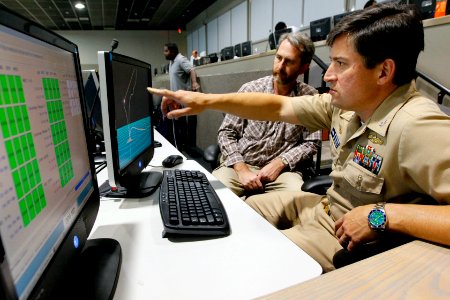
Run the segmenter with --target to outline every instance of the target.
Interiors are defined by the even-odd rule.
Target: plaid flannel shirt
[[[305,127],[282,122],[258,121],[243,119],[227,113],[218,132],[218,142],[223,156],[224,164],[230,167],[239,162],[244,162],[248,164],[260,167],[264,166],[277,157],[284,158],[288,161],[291,170],[299,168],[302,161],[309,160],[317,151],[317,146],[316,142],[321,139],[321,133],[318,131],[311,133]],[[243,85],[238,92],[253,92],[274,93],[273,86],[273,76],[266,76]],[[317,93],[316,89],[302,82],[298,82],[290,96],[313,95]]]

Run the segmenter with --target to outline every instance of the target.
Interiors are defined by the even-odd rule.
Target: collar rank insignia
[[[384,142],[385,141],[380,138],[376,136],[378,135],[371,133],[368,135],[368,139],[375,144],[379,144],[380,145],[384,143]]]

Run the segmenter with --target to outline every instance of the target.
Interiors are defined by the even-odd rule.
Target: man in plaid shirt
[[[212,173],[236,194],[244,199],[248,196],[259,193],[284,190],[293,191],[299,191],[303,183],[301,171],[302,166],[310,163],[313,155],[317,152],[317,142],[321,137],[319,131],[311,133],[304,127],[281,122],[258,121],[243,119],[227,113],[218,133],[218,141],[222,155],[221,165]],[[299,75],[303,74],[308,68],[315,50],[312,41],[306,36],[298,32],[285,34],[280,37],[279,46],[275,55],[272,71],[273,75],[264,77],[245,84],[240,88],[239,92],[261,92],[289,96],[312,95],[318,93],[314,88],[298,80]]]

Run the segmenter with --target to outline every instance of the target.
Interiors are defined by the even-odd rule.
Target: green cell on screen
[[[57,99],[60,99],[60,90],[59,83],[58,79],[54,79],[55,83],[55,93],[56,91],[55,95]]]
[[[42,209],[38,193],[35,193],[36,189],[30,194],[33,200],[34,205],[36,212],[36,214],[38,214],[40,213]]]
[[[39,185],[38,189],[37,189],[40,201],[41,201],[41,208],[45,208],[46,206],[46,201],[44,191],[42,185],[43,184]]]
[[[66,140],[68,139],[67,130],[65,122],[62,122],[62,123],[63,139]]]
[[[36,182],[38,185],[41,181],[40,171],[39,168],[38,164],[37,159],[35,159],[32,161],[33,171],[34,173],[36,178]]]
[[[3,97],[3,104],[11,104],[11,96],[8,84],[7,76],[5,75],[0,75],[0,83],[2,91]]]
[[[23,189],[24,194],[28,193],[30,190],[30,188],[28,176],[26,169],[26,167],[22,167],[21,169],[20,167],[20,175],[22,183]]]
[[[15,76],[11,75],[9,75],[8,78],[9,85],[9,89],[11,94],[11,99],[13,104],[17,104],[19,102],[17,93],[16,84]]]
[[[11,136],[10,132],[9,125],[6,108],[0,108],[0,124],[4,138],[8,138]]]
[[[29,146],[30,152],[30,156],[33,158],[37,157],[36,156],[36,151],[34,143],[32,136],[32,135],[33,134],[29,133],[25,135],[27,136],[27,142]]]
[[[30,131],[31,127],[30,129],[30,123],[28,115],[26,106],[24,106],[26,105],[22,106],[22,115],[24,120],[25,130],[26,131]]]
[[[5,146],[6,150],[10,165],[10,167],[12,170],[16,168],[17,166],[17,161],[16,156],[14,150],[13,143],[10,139],[5,142]]]
[[[27,171],[28,175],[28,179],[30,184],[30,188],[34,188],[36,185],[35,179],[35,175],[33,171],[33,166],[31,162],[29,162],[26,166]]]
[[[11,141],[13,142],[13,146],[14,150],[13,150],[16,156],[17,160],[18,167],[24,163],[24,159],[21,151],[19,150],[21,149],[20,140],[19,138],[15,138]]]
[[[27,227],[28,226],[30,222],[30,218],[28,212],[26,201],[25,199],[19,202],[19,205],[22,218],[25,227]]]
[[[54,98],[53,95],[52,81],[49,78],[47,81],[48,97],[48,99],[51,100]]]
[[[58,99],[57,94],[57,81],[53,79],[52,80],[52,96],[53,98],[51,99]]]
[[[20,199],[22,198],[24,193],[23,190],[22,184],[19,172],[18,170],[17,170],[13,172],[13,179],[14,185],[16,190],[17,198]]]
[[[12,136],[17,135],[17,133],[16,120],[13,107],[7,107],[6,110],[7,122],[10,128],[10,135]]]
[[[19,133],[23,133],[25,132],[25,128],[24,121],[22,114],[22,109],[19,107],[17,107],[16,110],[16,116],[18,116],[16,123],[17,123],[17,128]]]
[[[22,148],[21,149],[23,153],[25,163],[26,162],[27,162],[31,159],[29,145],[27,140],[27,136],[25,135],[20,136]]]
[[[0,81],[0,106],[4,104],[5,104],[4,95],[3,86],[1,82],[1,79]],[[0,76],[2,76],[1,74]]]
[[[19,100],[19,103],[25,103],[25,99],[23,87],[22,80],[20,76],[15,76],[16,82],[17,91]]]
[[[33,198],[29,196],[32,194],[30,194],[26,196],[26,201],[28,212],[29,212],[30,220],[33,220],[36,216],[35,205],[34,207]]]
[[[24,105],[19,105],[14,108],[15,112],[16,121],[19,134],[25,132],[24,121],[23,111],[22,106]]]

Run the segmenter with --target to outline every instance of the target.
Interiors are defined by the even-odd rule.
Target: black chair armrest
[[[219,158],[220,152],[221,154],[220,147],[216,144],[214,144],[207,147],[206,147],[203,153],[203,159],[210,164],[211,168],[211,170],[214,170],[218,165]]]
[[[220,149],[218,145],[209,145],[204,151],[203,155],[205,160],[208,162],[213,162],[217,161],[218,157],[220,153]]]
[[[335,253],[333,257],[333,264],[335,268],[339,268],[356,262],[367,258],[402,245],[411,241],[415,239],[410,236],[400,234],[384,233],[378,241],[371,243],[360,245],[355,250],[349,251],[346,249],[342,249]]]
[[[332,184],[332,178],[328,175],[320,175],[318,176],[313,177],[310,179],[305,181],[301,188],[304,191],[317,194],[324,195],[325,195],[328,189]]]

